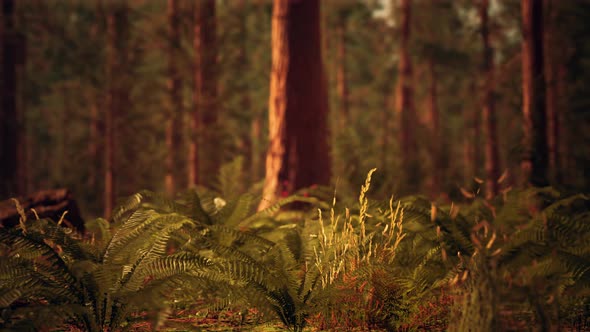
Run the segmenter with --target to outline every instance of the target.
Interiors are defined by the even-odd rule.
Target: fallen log
[[[58,221],[67,210],[67,212],[63,219],[63,224],[78,231],[78,232],[83,233],[85,229],[83,220],[76,202],[68,189],[63,188],[59,189],[41,190],[25,197],[18,197],[17,199],[24,210],[28,219],[35,219],[36,217],[32,209],[34,209],[39,218],[49,218],[53,220]],[[3,227],[13,227],[19,223],[20,216],[15,203],[12,199],[0,201],[0,225]]]

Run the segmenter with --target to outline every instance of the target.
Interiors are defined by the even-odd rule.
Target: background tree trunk
[[[523,98],[524,132],[523,145],[524,153],[521,165],[522,171],[522,182],[536,186],[547,186],[547,168],[548,164],[547,147],[547,130],[545,100],[545,86],[543,48],[543,0],[522,0],[523,38],[522,50],[523,88]]]
[[[328,137],[328,104],[326,84],[323,68],[321,50],[320,15],[319,1],[315,0],[297,2],[281,0],[274,2],[272,34],[272,62],[271,85],[269,103],[269,132],[270,144],[267,156],[265,182],[260,210],[275,201],[278,193],[291,195],[295,190],[314,185],[329,185],[331,170]]]
[[[338,116],[339,121],[338,125],[340,130],[344,129],[349,122],[349,106],[348,102],[349,98],[349,90],[346,73],[346,31],[347,19],[345,14],[341,12],[338,16],[336,29],[337,47],[337,68],[336,72],[337,90],[338,99],[340,108]]]
[[[481,34],[483,46],[483,61],[482,72],[484,79],[483,110],[484,131],[485,143],[485,196],[488,200],[498,195],[499,162],[497,127],[495,104],[494,57],[493,49],[490,44],[489,31],[489,15],[488,17],[489,4],[489,0],[482,0],[480,5]]]
[[[411,0],[401,0],[400,4],[401,18],[401,32],[399,48],[399,67],[398,90],[397,107],[401,125],[400,132],[400,140],[402,159],[404,174],[404,181],[407,185],[405,191],[414,192],[419,188],[419,172],[417,144],[415,136],[416,128],[416,117],[413,99],[413,74],[412,65],[409,53],[409,45],[411,30]]]
[[[557,76],[558,59],[557,54],[563,45],[558,45],[558,39],[556,35],[556,3],[551,0],[544,0],[545,11],[544,40],[544,67],[546,83],[546,96],[547,130],[548,160],[550,179],[557,183],[561,182],[560,138],[560,120],[558,103],[559,97],[558,91]]]
[[[1,93],[0,97],[1,101],[0,116],[0,160],[2,160],[2,165],[0,168],[0,197],[7,197],[20,194],[18,191],[18,180],[19,164],[18,151],[20,134],[19,131],[19,119],[17,111],[17,73],[16,69],[17,55],[17,42],[15,26],[15,2],[12,0],[3,0],[2,3],[2,50],[2,68]]]
[[[127,5],[123,2],[117,2],[110,5],[108,9],[107,20],[107,70],[108,90],[105,108],[105,163],[104,214],[105,218],[110,218],[114,206],[116,194],[116,147],[118,144],[116,135],[117,118],[125,109],[128,104],[129,93],[126,81],[128,78],[123,76],[127,69],[128,63],[126,45],[128,34],[128,20]]]
[[[179,164],[178,161],[180,148],[182,127],[182,84],[178,68],[177,59],[179,55],[180,43],[180,24],[177,0],[168,0],[168,27],[169,31],[168,48],[168,92],[169,96],[168,113],[168,117],[166,127],[166,144],[167,148],[166,165],[165,188],[167,193],[172,196],[176,191],[177,186],[180,182],[178,175],[183,173],[178,171]]]
[[[431,157],[433,160],[432,166],[431,183],[429,190],[429,196],[434,199],[441,193],[441,183],[443,168],[442,152],[443,154],[442,139],[440,125],[440,120],[438,104],[438,95],[437,91],[438,87],[438,81],[436,71],[435,61],[431,58],[428,61],[428,68],[430,79],[430,84],[428,90],[428,124],[430,131],[431,144],[430,145]]]
[[[214,183],[221,160],[221,151],[217,151],[216,147],[219,137],[218,119],[217,115],[219,105],[217,99],[218,95],[217,80],[217,48],[216,13],[215,0],[204,0],[196,2],[196,14],[194,44],[195,52],[195,108],[193,116],[192,137],[190,156],[191,169],[189,176],[190,186],[199,184],[210,186]]]

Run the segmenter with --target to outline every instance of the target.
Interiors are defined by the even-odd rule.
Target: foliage
[[[233,310],[246,315],[255,307],[266,321],[277,319],[290,330],[300,331],[308,325],[323,329],[342,329],[354,327],[394,330],[469,330],[488,331],[523,328],[523,319],[543,329],[575,324],[572,311],[582,316],[590,297],[589,200],[586,195],[564,196],[551,189],[533,189],[509,192],[489,202],[478,198],[465,205],[437,206],[419,195],[384,201],[369,199],[373,169],[362,186],[356,208],[342,210],[334,194],[331,204],[326,204],[324,188],[309,189],[284,199],[263,211],[255,212],[252,193],[227,200],[206,189],[188,191],[175,200],[147,191],[132,196],[116,210],[112,226],[101,218],[88,225],[94,232],[84,239],[51,220],[23,220],[15,229],[0,229],[0,300],[2,327],[15,330],[53,328],[68,325],[91,331],[131,329],[141,322],[149,322],[153,328],[166,326],[166,317],[175,310]]]

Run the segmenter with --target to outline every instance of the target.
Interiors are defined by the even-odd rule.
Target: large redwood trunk
[[[325,186],[329,183],[331,170],[328,143],[328,128],[327,124],[328,108],[327,92],[321,53],[320,15],[319,0],[299,1],[278,0],[274,2],[272,29],[272,60],[271,83],[269,103],[269,135],[270,143],[266,163],[266,174],[262,200],[259,209],[263,209],[276,200],[278,194],[289,194],[298,189],[316,184]]]
[[[547,130],[545,100],[545,86],[543,48],[543,11],[542,0],[522,0],[523,38],[522,50],[523,72],[523,101],[524,131],[523,146],[524,152],[521,165],[522,171],[522,182],[537,186],[547,186],[547,168],[548,164],[547,143]]]
[[[218,148],[219,139],[218,134],[219,130],[217,113],[219,110],[217,80],[217,48],[216,13],[215,0],[202,0],[196,2],[196,12],[194,36],[195,62],[195,88],[194,97],[195,106],[191,129],[192,138],[189,150],[189,186],[199,184],[210,186],[214,183],[221,160],[221,152]]]
[[[0,169],[0,197],[6,197],[13,196],[18,194],[18,177],[19,167],[18,163],[19,129],[16,98],[17,94],[16,47],[17,49],[14,16],[15,2],[12,0],[2,0],[2,13],[1,46],[1,56],[2,62],[0,86],[0,159],[2,162]]]
[[[415,192],[419,187],[419,170],[417,144],[415,135],[416,121],[416,117],[413,99],[413,73],[411,59],[409,53],[409,45],[411,29],[411,0],[401,0],[400,4],[401,18],[401,32],[399,48],[399,76],[398,80],[397,109],[400,120],[400,140],[404,180],[406,184],[406,191],[411,192]]]
[[[168,27],[169,31],[168,46],[168,95],[169,99],[168,108],[168,114],[166,128],[166,145],[167,149],[166,164],[165,189],[168,195],[173,195],[176,191],[180,181],[177,177],[183,172],[178,172],[179,162],[178,164],[182,126],[182,91],[181,80],[177,62],[179,56],[180,42],[180,24],[178,9],[178,0],[168,0]]]
[[[118,75],[124,75],[127,70],[128,64],[126,45],[128,28],[127,5],[123,2],[112,3],[108,8],[107,21],[107,71],[108,89],[105,108],[105,142],[104,151],[105,155],[104,214],[105,218],[110,218],[114,205],[116,194],[116,171],[117,167],[115,158],[117,144],[117,117],[123,112],[128,104],[129,92],[127,86],[126,79]]]
[[[482,68],[484,79],[483,108],[483,119],[484,123],[483,127],[485,140],[485,195],[488,200],[494,197],[498,194],[499,162],[497,127],[494,94],[495,92],[493,50],[490,44],[489,35],[489,18],[488,14],[489,0],[482,0],[480,6],[481,34],[483,45],[483,68]]]

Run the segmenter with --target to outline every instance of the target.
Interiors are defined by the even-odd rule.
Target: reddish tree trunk
[[[479,173],[481,162],[481,154],[479,148],[479,138],[481,134],[481,129],[480,112],[474,112],[472,107],[466,107],[463,111],[463,124],[466,135],[466,139],[464,140],[463,151],[463,159],[465,178],[465,183],[472,185],[474,177],[477,177]],[[474,96],[476,93],[475,83],[473,81],[469,87],[469,95]]]
[[[484,79],[483,113],[485,145],[485,195],[488,200],[494,197],[498,194],[499,163],[499,159],[496,116],[494,94],[495,87],[494,76],[493,50],[490,44],[489,35],[489,18],[488,16],[489,0],[482,0],[480,6],[481,34],[483,45],[483,68],[482,68]]]
[[[275,201],[278,194],[289,194],[298,189],[316,184],[325,185],[329,184],[331,168],[327,132],[328,101],[321,52],[320,13],[318,0],[300,1],[279,0],[274,2],[272,30],[272,66],[269,105],[269,137],[270,143],[266,163],[266,174],[262,200],[259,209],[263,208]]]
[[[340,12],[338,19],[336,30],[337,46],[337,68],[336,72],[337,88],[337,93],[340,106],[340,111],[338,115],[340,129],[344,129],[349,122],[349,106],[348,102],[349,98],[349,91],[346,73],[346,43],[345,41],[347,20],[344,14]]]
[[[550,178],[557,183],[561,182],[561,178],[560,147],[560,120],[558,102],[559,98],[557,82],[558,78],[557,70],[559,57],[557,55],[559,47],[555,26],[556,22],[556,12],[555,3],[550,0],[545,0],[544,3],[546,15],[544,34],[544,65],[546,84],[546,97],[547,129],[548,159]]]
[[[189,161],[191,169],[189,173],[189,186],[200,184],[210,186],[215,181],[221,158],[217,145],[219,140],[217,134],[219,130],[217,122],[218,103],[217,98],[218,93],[217,86],[217,57],[216,14],[215,0],[201,0],[196,3],[196,14],[194,34],[195,66],[195,108],[193,116],[192,133]],[[206,155],[206,159],[201,157]]]
[[[178,69],[177,60],[180,47],[180,22],[178,12],[178,0],[168,0],[168,26],[169,30],[168,49],[168,92],[169,96],[168,111],[168,117],[166,127],[166,144],[167,148],[165,186],[166,192],[170,195],[174,194],[179,183],[178,174],[182,174],[178,170],[179,165],[178,161],[180,148],[179,147],[181,138],[182,126],[181,122],[182,116],[182,90],[180,74]]]
[[[246,15],[244,14],[248,8],[245,0],[239,0],[237,10],[237,19],[239,31],[239,39],[238,72],[244,73],[248,71],[247,36]],[[243,167],[245,174],[249,174],[251,179],[257,179],[254,175],[254,160],[256,157],[254,154],[253,139],[251,131],[247,131],[241,138],[242,142],[244,161]],[[241,86],[240,108],[242,112],[252,114],[250,99],[249,88],[248,83]],[[253,117],[249,119],[253,122],[254,121]]]
[[[399,48],[400,55],[399,68],[397,108],[400,116],[400,141],[404,174],[407,191],[412,192],[416,191],[419,187],[419,168],[417,156],[417,144],[415,136],[416,118],[413,99],[413,89],[412,85],[413,75],[412,65],[409,53],[409,45],[411,29],[411,0],[401,0],[400,6],[401,16],[401,32]]]
[[[19,167],[18,163],[19,131],[19,125],[16,100],[17,90],[16,52],[17,48],[14,18],[14,12],[15,2],[12,0],[4,0],[2,3],[2,9],[3,19],[1,40],[2,46],[1,52],[2,66],[1,92],[0,125],[0,160],[2,160],[2,165],[0,168],[0,197],[7,197],[19,194],[18,191],[18,177]]]
[[[105,163],[104,212],[105,218],[110,218],[114,205],[116,194],[116,161],[115,159],[117,142],[116,131],[117,118],[125,109],[128,99],[128,90],[125,80],[119,76],[125,73],[128,65],[126,48],[127,32],[128,27],[127,16],[127,8],[125,3],[118,2],[111,5],[107,17],[107,69],[108,89],[105,108]]]
[[[543,49],[543,11],[542,0],[522,0],[523,36],[522,52],[523,66],[523,99],[524,131],[523,146],[524,152],[521,166],[523,174],[522,181],[535,186],[547,186],[547,168],[548,164],[547,147],[547,130],[545,100],[545,87]]]
[[[430,85],[428,91],[428,107],[429,117],[428,125],[430,130],[431,142],[430,147],[431,151],[430,155],[433,160],[433,168],[431,176],[430,195],[432,198],[436,198],[440,194],[441,188],[441,183],[443,167],[442,158],[442,139],[440,127],[440,119],[438,105],[438,97],[437,90],[438,82],[434,60],[431,58],[428,63],[428,68],[430,79]]]

